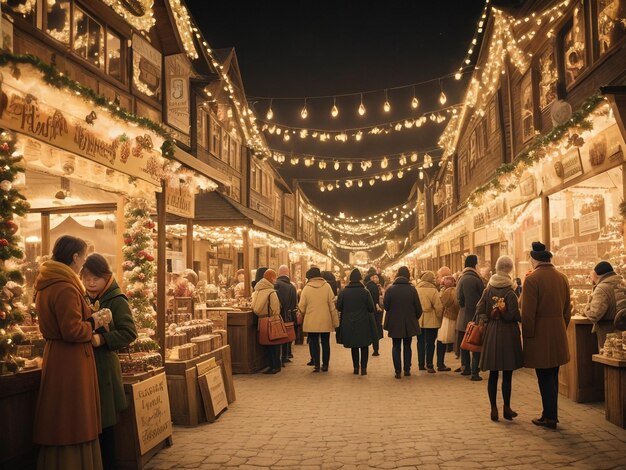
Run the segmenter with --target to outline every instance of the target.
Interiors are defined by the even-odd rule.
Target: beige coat
[[[615,331],[614,322],[617,301],[622,300],[624,296],[623,285],[623,278],[614,272],[610,272],[600,277],[597,284],[593,289],[590,300],[585,309],[585,314],[594,324],[592,331],[597,334],[598,344],[599,349],[604,347],[607,334]]]
[[[252,300],[251,299],[252,311],[259,316],[274,316],[280,314],[280,301],[272,283],[264,278],[255,284]],[[269,312],[268,309],[268,299],[269,301]]]
[[[303,332],[333,332],[339,325],[339,317],[335,305],[335,297],[331,287],[322,277],[317,278],[312,278],[303,288],[298,306],[298,311],[303,317]]]
[[[531,368],[553,368],[567,363],[570,359],[566,331],[571,315],[570,290],[568,281],[566,276],[558,271],[552,264],[546,263],[538,266],[525,280],[521,300],[521,309],[523,344],[524,367]]]
[[[444,309],[439,292],[434,284],[434,276],[432,276],[432,281],[429,276],[425,277],[423,276],[421,281],[417,285],[417,291],[421,304],[423,313],[419,320],[419,324],[421,328],[440,328],[442,323]]]

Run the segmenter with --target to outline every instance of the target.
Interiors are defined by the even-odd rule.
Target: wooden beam
[[[541,198],[542,222],[542,243],[546,246],[546,250],[550,251],[550,217],[549,196],[542,195]],[[525,249],[529,249],[529,247],[524,247]]]
[[[186,265],[188,269],[193,269],[194,251],[194,241],[193,234],[194,226],[193,219],[187,219],[186,240]]]
[[[251,297],[251,278],[250,255],[250,242],[248,230],[244,229],[242,234],[243,242],[243,258],[244,280],[244,297]]]
[[[117,203],[116,214],[116,259],[115,274],[117,282],[121,287],[124,292],[123,264],[123,253],[125,225],[125,206],[128,200],[123,196],[119,194]]]
[[[109,212],[115,212],[117,207],[117,203],[95,203],[93,204],[87,204],[59,207],[37,208],[30,208],[28,212],[31,213],[54,214],[77,213]]]
[[[163,184],[161,193],[156,193],[157,201],[157,301],[157,340],[159,344],[161,354],[163,359],[163,363],[165,363],[165,320],[167,304],[166,306],[166,270],[167,266],[166,253],[166,187],[167,185]]]
[[[41,213],[41,244],[42,256],[47,256],[51,254],[50,239],[50,215],[47,213]]]

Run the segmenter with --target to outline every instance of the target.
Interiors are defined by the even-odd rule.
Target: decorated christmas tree
[[[17,364],[12,354],[14,347],[23,341],[24,336],[17,324],[23,321],[26,309],[21,300],[23,278],[17,263],[23,256],[23,251],[18,247],[19,238],[16,234],[18,226],[14,220],[14,216],[23,216],[29,208],[24,196],[14,187],[15,177],[24,170],[18,165],[22,158],[15,150],[15,135],[10,131],[0,129],[0,360],[5,361],[9,370],[13,372],[17,370]]]
[[[156,313],[153,306],[155,287],[155,268],[154,243],[152,236],[155,225],[150,216],[150,205],[145,199],[134,198],[126,205],[125,214],[126,229],[124,235],[124,246],[123,250],[124,260],[123,266],[126,291],[136,326],[140,333],[145,333],[149,336],[153,336],[156,326]]]

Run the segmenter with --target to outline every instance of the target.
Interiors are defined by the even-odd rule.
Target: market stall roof
[[[268,233],[290,241],[294,239],[269,225],[269,219],[261,214],[238,203],[229,199],[228,197],[216,191],[201,193],[195,195],[195,212],[194,223],[203,224],[212,226],[227,225],[235,225],[240,224],[255,227]],[[176,215],[167,214],[167,222],[173,224],[182,223],[186,220]],[[262,221],[267,219],[268,223]]]

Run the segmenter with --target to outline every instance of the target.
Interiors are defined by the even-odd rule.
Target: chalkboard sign
[[[198,377],[199,384],[206,414],[208,422],[213,422],[223,410],[227,408],[228,404],[222,376],[221,368],[217,366],[210,369],[205,373]]]
[[[170,413],[170,406],[165,374],[163,373],[132,385],[133,396],[138,437],[141,456],[165,439],[172,435],[172,425]]]

